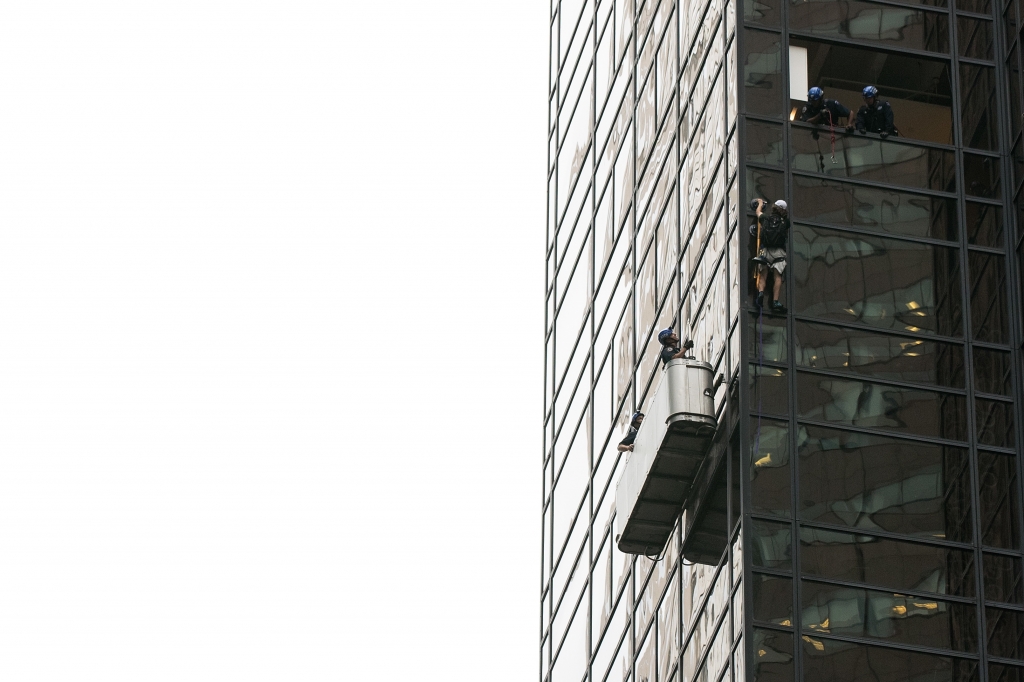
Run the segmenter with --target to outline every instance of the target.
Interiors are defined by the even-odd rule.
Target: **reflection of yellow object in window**
[[[797,112],[797,108],[793,107],[790,114],[790,121],[796,120],[795,119]]]
[[[801,638],[805,641],[811,644],[816,650],[820,651],[824,651],[824,646],[822,642],[811,638],[805,635]]]
[[[785,620],[780,622],[779,624],[783,626],[787,626],[788,627],[792,625],[791,621],[788,619]]]
[[[919,332],[922,330],[919,328],[915,326],[909,325],[907,327],[906,325],[906,330],[914,332]]]
[[[901,605],[893,607],[893,612],[898,615],[905,615],[907,611],[906,607]]]
[[[921,353],[913,352],[906,352],[902,354],[907,357],[917,357],[921,355]]]
[[[921,340],[915,340],[907,342],[902,342],[898,345],[900,345],[901,349],[905,349],[916,346],[920,345],[924,342]]]
[[[754,466],[757,467],[767,466],[771,464],[771,456],[769,452],[767,455],[761,458],[754,463]]]
[[[920,303],[919,303],[915,301],[910,301],[905,304],[909,311],[910,310],[915,310],[921,307]]]
[[[926,603],[918,603],[914,602],[913,605],[918,608],[922,608],[932,610],[937,609],[938,607],[937,603],[932,602]]]
[[[767,652],[763,649],[759,649],[758,652],[758,656],[761,657],[765,656]]]

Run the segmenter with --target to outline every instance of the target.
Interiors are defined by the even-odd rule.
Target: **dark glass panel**
[[[939,538],[968,543],[972,540],[971,491],[968,452],[963,449],[802,425],[798,438],[801,520],[844,525],[869,531],[875,529],[924,538]]]
[[[999,198],[1001,194],[999,158],[968,153],[964,152],[964,177],[965,191],[968,195],[989,198]]]
[[[801,626],[805,630],[842,636],[883,639],[887,642],[935,647],[973,653],[977,651],[977,622],[975,605],[911,596],[895,593],[811,582],[801,581]]]
[[[958,239],[956,199],[908,193],[793,175],[793,198],[791,212],[794,218],[857,228],[886,234],[952,240]]]
[[[752,313],[749,316],[751,337],[754,344],[749,353],[750,359],[761,362],[787,362],[787,321],[785,317]]]
[[[798,321],[794,325],[796,359],[798,365],[817,369],[850,372],[885,379],[933,384],[945,387],[964,388],[964,370],[963,347],[957,344],[894,336],[878,333]]]
[[[968,242],[977,245],[995,247],[1002,247],[1003,241],[1002,209],[997,206],[967,201],[966,206],[966,227]]]
[[[792,529],[789,523],[772,522],[759,519],[751,519],[751,549],[753,565],[757,567],[787,570],[792,570]]]
[[[746,119],[746,139],[747,143],[746,156],[747,162],[781,166],[783,162],[783,130],[781,124],[760,122],[752,119]]]
[[[961,395],[945,394],[933,391],[885,385],[870,382],[835,378],[798,371],[797,378],[797,417],[842,425],[878,428],[909,434],[966,441],[966,398]]]
[[[959,252],[953,248],[850,234],[832,229],[793,225],[792,273],[794,312],[841,322],[856,322],[884,329],[939,333],[950,336],[960,336],[962,332],[959,274]]]
[[[762,25],[762,26],[779,28],[781,16],[780,10],[781,0],[743,0],[743,19],[746,23]]]
[[[1022,589],[1022,566],[1020,557],[988,553],[983,554],[984,592],[985,600],[1016,604],[1024,604],[1024,589]]]
[[[915,542],[907,542],[878,537],[802,527],[800,556],[803,574],[810,577],[864,583],[885,589],[929,592],[967,597],[973,597],[975,593],[975,580],[973,564],[973,552]]]
[[[783,97],[786,90],[782,70],[781,45],[781,36],[778,34],[746,29],[743,36],[746,58],[743,68],[743,82],[745,90],[745,113],[759,114],[777,118],[781,117],[785,111]]]
[[[987,651],[990,656],[1024,660],[1024,612],[988,606],[985,608],[987,636]]]
[[[989,672],[988,682],[1024,682],[1024,668],[1001,664],[994,663],[990,663],[988,668]]]
[[[753,673],[752,682],[791,682],[794,678],[793,647],[793,634],[758,628],[753,628],[753,658],[752,665]]]
[[[746,204],[749,208],[750,201],[755,198],[762,198],[773,201],[784,196],[783,177],[782,172],[768,171],[747,167],[747,191],[748,195]],[[753,222],[753,213],[750,218]]]
[[[791,30],[822,36],[842,37],[876,44],[888,47],[908,48],[948,54],[948,17],[945,13],[876,4],[859,0],[846,0],[839,2],[832,0],[806,0],[790,5],[788,21]]]
[[[1024,142],[1019,137],[1011,150],[1010,158],[1012,163],[1013,174],[1015,179],[1015,183],[1019,184],[1024,177]]]
[[[982,539],[984,545],[1006,549],[1017,549],[1020,545],[1019,509],[1018,483],[1016,459],[1013,455],[982,451],[978,452],[979,479],[979,505]]]
[[[960,63],[962,112],[961,119],[964,146],[993,151],[998,151],[998,133],[995,70],[991,67]]]
[[[975,402],[977,431],[976,437],[979,444],[1010,448],[1015,446],[1015,436],[1013,408],[1013,403],[976,398]]]
[[[754,573],[751,577],[751,582],[753,594],[752,611],[753,620],[767,622],[792,627],[793,601],[793,582],[791,578]]]
[[[764,419],[759,420],[755,417],[751,419],[751,468],[750,472],[752,511],[787,518],[791,516],[791,475],[789,449],[789,432],[787,423]]]
[[[757,413],[784,416],[788,413],[789,395],[787,372],[783,369],[767,366],[752,365],[750,367],[751,395],[751,409]]]
[[[957,10],[974,12],[984,14],[990,13],[991,9],[991,0],[955,0],[955,6]]]
[[[915,146],[891,139],[883,140],[878,137],[840,134],[835,139],[835,162],[832,161],[832,147],[828,129],[809,129],[796,124],[791,128],[792,169],[820,173],[834,177],[868,180],[916,188],[956,192],[955,155],[951,150]]]
[[[957,29],[958,51],[960,56],[992,61],[993,57],[993,30],[992,21],[963,16],[957,16]]]
[[[1020,69],[1018,59],[1019,48],[1015,43],[1007,60],[1007,77],[1009,85],[1011,139],[1015,138],[1021,130],[1021,102]],[[1010,29],[1016,36],[1016,25]],[[1023,178],[1018,174],[1015,178],[1018,182]],[[1014,13],[1011,8],[1010,14]]]
[[[973,351],[974,358],[975,386],[976,390],[983,392],[1000,394],[1010,396],[1012,387],[1011,362],[1011,356],[1009,352],[976,347]]]
[[[804,682],[973,682],[977,680],[977,661],[926,654],[903,650],[804,636],[803,661]]]
[[[968,256],[970,279],[971,314],[972,337],[977,340],[998,343],[1009,343],[1009,326],[1006,296],[1006,276],[1005,259],[1002,255],[973,251],[969,251]]]

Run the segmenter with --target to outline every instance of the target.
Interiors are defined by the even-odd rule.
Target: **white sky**
[[[524,680],[537,675],[544,212],[548,2],[221,0],[33,2],[7,3],[0,13],[0,680]]]

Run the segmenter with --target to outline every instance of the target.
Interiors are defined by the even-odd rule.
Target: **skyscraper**
[[[1024,155],[1019,0],[645,0],[555,0],[551,9],[540,658],[541,682],[739,680],[1024,681],[1024,601],[1021,500],[1021,266],[1024,261]],[[679,511],[668,544],[644,556],[619,551],[615,491],[630,453],[617,450],[634,410],[648,411],[663,376],[657,332],[669,326],[694,342],[693,354],[724,379],[713,391],[717,433]],[[786,200],[791,220],[781,313],[756,306],[752,199]],[[848,132],[870,84],[892,108],[895,131]],[[811,86],[853,111],[848,121],[800,122]]]

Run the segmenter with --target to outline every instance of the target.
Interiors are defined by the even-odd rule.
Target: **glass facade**
[[[1021,508],[1022,282],[1024,259],[1024,110],[1020,32],[1024,27],[1024,0],[554,0],[551,7],[540,651],[540,682],[640,682],[837,680],[1022,681],[1024,677],[1024,519]],[[628,454],[617,451],[633,411],[648,409],[661,373],[657,331],[672,325],[725,380],[714,391],[719,433],[666,548],[656,558],[624,554],[616,547],[615,488]],[[786,314],[763,314],[755,305],[751,198],[787,200],[792,221],[783,298]],[[897,135],[858,134],[796,120],[811,84],[856,112],[866,84],[875,84],[894,110]]]

